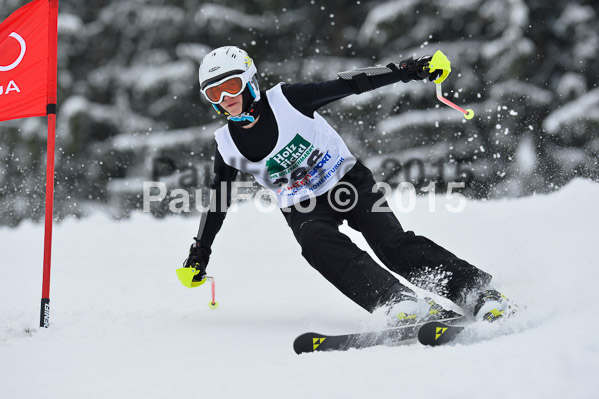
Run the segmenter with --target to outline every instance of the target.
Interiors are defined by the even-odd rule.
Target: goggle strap
[[[251,84],[250,83],[249,81],[247,84],[247,86],[249,89],[250,93],[255,100],[256,98],[256,94]]]

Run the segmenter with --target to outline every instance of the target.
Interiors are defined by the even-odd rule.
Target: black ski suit
[[[371,171],[358,161],[329,193],[336,189],[340,183],[351,183],[356,189],[358,198],[355,207],[346,213],[333,208],[327,199],[334,196],[323,195],[316,197],[316,207],[310,212],[299,212],[295,206],[282,209],[285,218],[301,247],[301,252],[307,262],[351,300],[370,312],[392,299],[399,292],[412,292],[388,271],[379,265],[369,254],[358,247],[337,228],[346,219],[350,227],[361,232],[377,256],[388,269],[402,276],[415,285],[445,296],[459,305],[465,306],[465,297],[471,291],[487,286],[491,279],[490,275],[456,256],[427,238],[404,230],[385,202],[379,202],[382,196],[380,192],[371,192],[375,183]],[[243,156],[254,162],[264,159],[273,149],[277,142],[278,130],[276,121],[266,95],[262,92],[260,117],[255,125],[249,129],[244,129],[232,123],[228,125],[233,141]],[[363,92],[351,81],[338,79],[330,81],[314,83],[287,84],[282,86],[283,93],[292,106],[311,119],[317,109],[331,102],[352,94]],[[203,213],[197,239],[209,249],[226,216],[226,209],[218,209]],[[230,190],[222,193],[221,182],[234,182],[238,171],[225,163],[217,147],[214,166],[215,177],[211,188],[216,190],[215,204],[221,204],[221,196],[226,195],[230,204]],[[369,90],[399,81],[401,77],[390,73],[369,78]],[[387,208],[388,212],[371,212],[375,203]]]

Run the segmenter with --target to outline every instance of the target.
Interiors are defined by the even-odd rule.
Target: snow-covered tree
[[[339,71],[433,53],[439,48],[452,59],[453,72],[443,86],[446,96],[456,103],[474,109],[476,118],[466,123],[459,114],[436,102],[432,83],[400,83],[335,103],[323,111],[359,157],[375,170],[379,178],[393,184],[408,179],[419,185],[457,180],[466,181],[465,195],[477,197],[513,196],[555,190],[576,176],[599,178],[599,67],[595,59],[599,49],[599,5],[592,1],[555,0],[550,5],[540,0],[473,0],[313,1],[302,3],[278,0],[202,2],[194,0],[61,0],[59,20],[57,216],[86,214],[88,206],[105,207],[117,217],[140,207],[143,180],[161,179],[169,186],[200,187],[210,180],[214,128],[223,122],[200,97],[196,70],[202,57],[214,47],[233,43],[248,50],[258,65],[263,90],[281,81],[287,82],[334,79]],[[0,223],[14,225],[27,217],[38,221],[43,215],[45,132],[43,118],[2,123],[0,127]],[[0,14],[2,20],[26,0],[6,0]]]

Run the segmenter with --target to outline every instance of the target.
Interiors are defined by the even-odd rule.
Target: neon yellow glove
[[[191,245],[188,257],[185,261],[183,267],[176,270],[177,276],[183,285],[189,288],[197,287],[205,283],[206,279],[206,268],[211,254],[211,250],[209,246],[204,244],[196,238],[194,236],[194,244]]]

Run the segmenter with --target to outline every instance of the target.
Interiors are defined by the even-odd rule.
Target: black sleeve
[[[318,109],[332,102],[343,98],[353,94],[359,94],[365,91],[357,86],[356,81],[338,78],[334,80],[319,82],[288,84],[282,86],[283,93],[292,106],[308,117],[313,117],[314,112]],[[396,69],[388,73],[367,77],[370,90],[376,89],[391,84],[401,81],[409,81],[404,70],[400,69]]]
[[[238,170],[226,164],[217,148],[215,152],[214,169],[215,174],[211,187],[215,194],[211,197],[209,209],[202,213],[197,238],[202,244],[210,248],[225,219],[227,211],[231,203],[231,187],[237,176]]]

